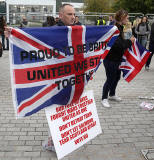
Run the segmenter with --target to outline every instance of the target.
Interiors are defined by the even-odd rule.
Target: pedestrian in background
[[[138,25],[141,21],[141,18],[138,16],[136,16],[135,20],[133,22],[132,30],[132,34],[133,34],[136,39],[137,37],[137,35],[135,31]]]
[[[22,28],[29,27],[29,23],[26,17],[24,16],[23,15],[22,20],[20,24],[20,28]]]
[[[9,42],[8,38],[5,37],[4,32],[6,26],[7,26],[4,16],[1,16],[0,19],[0,34],[2,38],[2,45],[0,53],[1,51],[1,56],[2,54],[2,50],[9,50]],[[6,45],[5,43],[6,41]]]
[[[95,25],[99,25],[97,26],[102,25],[106,25],[106,23],[102,16],[98,16],[100,17],[96,20]]]
[[[120,32],[119,36],[118,37],[105,58],[104,61],[103,61],[106,73],[106,77],[107,77],[106,81],[104,84],[102,94],[102,99],[101,104],[102,102],[103,107],[110,107],[110,105],[108,101],[108,99],[110,100],[117,101],[121,101],[121,98],[117,96],[116,95],[116,91],[117,85],[120,79],[121,75],[121,71],[119,68],[119,67],[121,63],[123,54],[124,54],[125,50],[131,46],[135,39],[133,36],[129,39],[124,39],[123,25],[125,25],[128,21],[128,12],[122,9],[118,11],[117,11],[115,15],[115,19],[116,23],[115,24]],[[109,99],[108,97],[109,95]]]
[[[125,40],[126,39],[130,39],[132,35],[132,24],[128,19],[128,21],[124,26],[124,31],[123,29],[124,35]]]
[[[150,28],[147,21],[147,17],[145,16],[143,16],[140,23],[137,25],[139,26],[137,26],[135,31],[137,35],[137,39],[140,44],[145,48],[146,48],[147,40],[148,40],[148,36],[150,33]]]
[[[109,21],[107,21],[106,25],[114,25],[115,23],[114,16],[113,15],[109,15]]]
[[[75,16],[75,20],[74,25],[82,25],[80,21],[79,22],[79,17],[77,16]]]
[[[153,54],[154,54],[154,21],[151,26],[150,40],[149,45],[149,50],[151,53],[151,54],[148,59],[146,63],[145,68],[147,70],[149,70],[149,68]]]
[[[56,22],[53,16],[47,16],[46,22],[44,22],[42,26],[45,27],[53,26],[57,23]]]
[[[59,17],[56,17],[55,20],[56,25],[57,24],[59,20]]]

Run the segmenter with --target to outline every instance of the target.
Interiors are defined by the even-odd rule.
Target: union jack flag
[[[146,63],[149,56],[150,56],[150,52],[147,50],[135,40],[135,41],[130,48],[128,48],[125,52],[123,56],[123,60],[120,66],[121,71],[122,69],[123,74],[123,78],[128,82],[129,82],[140,72],[142,68],[145,64]]]
[[[80,97],[83,92],[85,86],[93,74],[97,69],[102,60],[106,55],[110,49],[115,40],[119,34],[117,27],[113,26],[60,26],[62,27],[54,26],[56,27],[34,28],[12,29],[10,39],[11,48],[10,52],[11,76],[12,82],[13,100],[17,119],[18,118],[31,115],[46,107],[56,104],[57,105],[66,105],[71,103],[75,103]]]

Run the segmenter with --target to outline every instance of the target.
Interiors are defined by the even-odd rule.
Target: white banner
[[[102,131],[99,120],[97,112],[94,98],[93,93],[93,91],[88,91],[84,93],[83,94],[78,103],[64,106],[55,106],[49,107],[45,110],[50,130],[53,140],[57,155],[58,159],[60,159],[70,153],[97,136],[97,135],[102,133]]]

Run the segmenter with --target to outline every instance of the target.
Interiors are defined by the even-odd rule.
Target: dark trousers
[[[5,35],[4,34],[1,35],[2,36],[2,47],[3,47],[3,49],[9,49],[9,41],[8,38],[6,38],[6,43],[7,43],[6,46],[5,46]],[[6,46],[7,46],[7,47]],[[5,47],[6,47],[6,48]]]
[[[3,51],[1,41],[0,44],[0,57],[2,57]]]
[[[121,74],[121,70],[119,68],[120,62],[116,62],[110,61],[106,59],[103,61],[106,73],[106,77],[107,77],[106,81],[103,87],[102,95],[102,99],[107,99],[108,97],[108,95],[113,96],[115,95],[116,88],[119,80],[120,80]]]
[[[151,62],[152,57],[154,53],[151,53],[147,61],[145,66],[149,67],[149,66]]]

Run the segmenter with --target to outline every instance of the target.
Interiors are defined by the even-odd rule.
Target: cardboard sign
[[[78,103],[66,105],[67,106],[55,106],[50,107],[45,110],[50,130],[53,140],[57,155],[58,159],[60,159],[70,153],[97,136],[98,134],[102,133],[102,131],[97,113],[95,102],[93,94],[93,91],[88,91],[82,95],[78,102]]]

